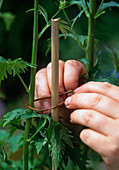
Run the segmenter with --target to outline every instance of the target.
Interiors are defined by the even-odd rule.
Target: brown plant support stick
[[[54,19],[52,20],[51,31],[51,53],[52,69],[52,78],[51,95],[51,107],[57,106],[58,105],[59,97],[59,19]],[[54,120],[58,122],[59,120],[59,109],[58,107],[51,109],[51,116]],[[54,161],[52,161],[52,170],[55,170]]]
[[[52,69],[52,79],[51,94],[51,106],[53,107],[58,105],[59,95],[59,19],[54,19],[52,20],[51,33],[51,53]],[[54,120],[58,122],[59,121],[58,108],[59,107],[52,109],[51,111],[51,115]]]

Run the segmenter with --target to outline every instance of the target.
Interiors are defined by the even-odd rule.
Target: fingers
[[[60,60],[59,61],[59,93],[63,93],[65,91],[63,81],[64,83],[64,68],[65,62],[64,62]],[[51,63],[49,63],[47,67],[47,73],[48,83],[50,91],[51,91],[51,84],[52,86],[51,80],[52,82],[51,77],[51,73],[52,69],[51,66],[52,68]]]
[[[47,74],[46,70],[47,71],[45,67],[44,69],[41,69],[38,73],[37,71],[36,78],[36,82],[35,80],[36,84],[35,83],[36,87],[36,93],[39,98],[49,96],[50,94],[50,92],[47,79],[47,75],[46,72]]]
[[[80,109],[78,108],[85,109],[91,109],[99,112],[105,115],[114,118],[112,119],[119,118],[119,103],[116,101],[110,98],[100,94],[94,93],[77,93],[75,94],[70,97],[69,97],[65,100],[65,104],[68,109]]]
[[[108,138],[102,134],[101,134],[96,131],[90,129],[86,129],[84,130],[80,133],[80,137],[83,142],[91,148],[97,152],[103,157],[105,157],[105,154],[106,156],[108,151],[107,149],[109,145]]]
[[[47,71],[45,67],[44,69],[41,69],[38,73],[37,71],[36,77],[35,92],[35,98],[41,98],[45,97],[50,96],[50,92],[48,84],[46,71]],[[51,105],[50,107],[50,99],[47,99],[39,101],[39,103],[37,102],[34,103],[36,108],[45,109],[50,109]]]
[[[79,62],[74,60],[69,60],[66,62],[62,62],[64,61],[59,60],[59,93],[61,93],[65,91],[71,90],[71,89],[73,90],[78,87],[79,82],[79,78],[83,76],[86,72],[86,70],[82,63]],[[49,85],[49,89],[51,89],[51,63],[49,63],[47,67],[47,76]]]
[[[71,90],[73,90],[78,87],[79,82],[79,78],[83,76],[86,72],[86,70],[82,63],[79,62],[74,60],[69,60],[65,63],[64,74],[64,84],[66,91]]]
[[[80,124],[84,126],[88,127],[105,135],[109,135],[115,131],[117,127],[116,127],[115,122],[116,121],[111,118],[101,114],[101,113],[98,112],[93,110],[82,109],[78,109],[76,110],[70,115],[70,119],[71,123]],[[111,127],[113,128],[110,128]]]
[[[69,97],[65,100],[65,104],[68,109],[76,109],[71,115],[71,122],[74,123],[83,125],[89,127],[89,129],[86,129],[81,132],[80,135],[81,140],[87,145],[100,154],[103,159],[110,169],[119,169],[119,165],[118,161],[119,155],[119,136],[118,132],[119,122],[119,98],[118,100],[119,92],[119,87],[112,85],[108,83],[94,82],[90,82],[73,91],[76,93],[73,96]]]
[[[68,90],[73,90],[78,87],[79,82],[79,78],[85,74],[86,72],[85,68],[84,67],[80,62],[74,60],[70,60],[66,62],[66,63],[60,60],[59,61],[59,93],[62,93]],[[51,67],[51,63],[49,63],[47,67],[37,72],[35,82],[35,98],[39,98],[46,97],[51,95],[51,72],[52,68]],[[44,99],[46,100],[42,100],[38,103],[39,102],[35,102],[35,106],[38,108],[42,106],[46,108],[44,109],[49,109],[50,105],[50,99]],[[59,98],[60,103],[61,102],[67,97],[64,95]],[[37,105],[40,104],[41,106]],[[69,95],[71,95],[70,93]]]
[[[109,169],[111,169],[115,170],[119,169],[119,158],[118,160],[119,156],[119,138],[117,134],[117,137],[109,136],[108,137],[103,135],[104,134],[99,133],[96,131],[90,129],[86,129],[84,130],[80,133],[80,137],[83,142],[94,150],[99,153],[107,165],[108,165]]]
[[[118,103],[119,101],[119,87],[111,84],[107,82],[96,82],[90,81],[92,82],[89,82],[81,86],[74,91],[75,93],[78,92],[85,93],[83,92],[88,93],[98,93],[104,95],[113,99],[117,101]]]

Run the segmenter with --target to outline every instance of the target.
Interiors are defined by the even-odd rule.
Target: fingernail
[[[48,101],[44,101],[43,104],[43,109],[50,109],[51,107],[50,103]]]
[[[71,96],[69,97],[65,100],[65,105],[67,105],[65,106],[70,105],[71,100]]]

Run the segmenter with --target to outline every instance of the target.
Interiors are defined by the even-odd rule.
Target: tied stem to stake
[[[52,69],[52,78],[51,95],[51,107],[57,106],[58,105],[59,97],[59,19],[52,19],[51,32],[51,53]],[[55,121],[59,122],[59,109],[58,107],[51,109],[51,116]],[[53,159],[52,162],[52,170],[55,170],[55,167]]]

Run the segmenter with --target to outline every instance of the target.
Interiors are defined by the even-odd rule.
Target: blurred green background
[[[30,62],[32,47],[32,37],[33,31],[32,27],[33,21],[33,12],[26,13],[27,10],[33,8],[33,0],[27,1],[29,0],[4,0],[4,1],[0,0],[0,5],[2,5],[0,11],[0,56],[13,59],[21,57],[24,60]],[[119,8],[107,9],[105,14],[101,15],[96,22],[96,27],[95,38],[99,40],[98,48],[103,49],[104,46],[107,45],[112,48],[114,47],[119,50]],[[9,75],[9,79],[2,82],[2,87],[1,91],[6,95],[5,99],[7,110],[10,110],[21,106],[24,107],[28,96],[25,95],[25,91],[17,77],[13,78]],[[75,41],[69,38],[65,39],[63,37],[60,41],[60,59],[64,60],[73,59],[79,59],[85,55]],[[47,39],[50,38],[50,27],[44,34],[39,41],[38,48],[38,70],[41,68],[46,66],[50,61],[50,51],[47,56],[45,55],[48,45]],[[87,35],[87,18],[83,14],[80,19],[78,19],[76,23],[74,28],[78,35]],[[55,3],[59,1],[51,0],[40,0],[40,4],[47,10],[49,19],[58,9],[58,7]],[[79,13],[77,6],[73,6],[66,9],[68,15],[71,20]],[[102,53],[102,59],[104,66],[104,68],[108,70],[110,67],[107,61],[108,57],[104,50]],[[40,14],[39,19],[39,32],[44,27],[45,23],[43,18]],[[28,86],[29,84],[29,70],[23,77]],[[65,19],[64,15],[60,12],[60,18]],[[97,7],[98,5],[100,1],[97,1]],[[0,97],[3,98],[5,97]]]

